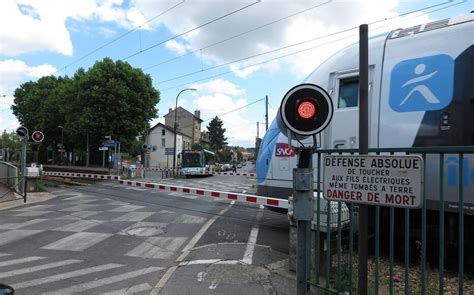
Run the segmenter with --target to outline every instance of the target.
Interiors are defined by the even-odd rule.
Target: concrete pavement
[[[286,217],[259,207],[186,197],[138,188],[127,188],[112,182],[103,182],[84,187],[69,187],[53,190],[52,195],[56,197],[43,202],[0,211],[0,281],[12,285],[21,294],[36,294],[47,292],[62,294],[77,292],[92,294],[112,292],[114,294],[216,294],[293,294],[295,285],[292,275],[287,272],[288,246],[288,227]]]

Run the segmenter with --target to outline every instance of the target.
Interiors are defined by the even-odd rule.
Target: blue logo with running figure
[[[442,54],[402,61],[393,68],[391,75],[389,99],[390,107],[397,112],[409,112],[439,110],[449,105],[453,98],[454,68],[454,61],[450,56]]]

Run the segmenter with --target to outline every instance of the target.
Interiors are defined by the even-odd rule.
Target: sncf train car
[[[453,146],[474,146],[474,13],[419,25],[370,38],[369,43],[369,148],[399,148]],[[319,66],[304,82],[320,85],[330,94],[334,107],[333,118],[329,126],[321,135],[321,149],[358,149],[358,118],[359,114],[358,93],[359,82],[358,63],[358,44],[353,44],[335,54]],[[296,165],[296,154],[288,147],[288,139],[279,130],[275,120],[262,140],[257,162],[258,195],[286,198],[292,193],[292,170]],[[474,215],[474,155],[465,155],[463,165],[463,180],[458,176],[459,155],[446,154],[444,158],[445,194],[445,211],[457,212],[459,180],[464,182],[464,213]],[[427,210],[437,210],[439,206],[439,155],[426,155],[426,190]]]

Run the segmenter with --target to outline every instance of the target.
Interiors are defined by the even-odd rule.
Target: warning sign
[[[363,204],[388,206],[408,208],[418,208],[422,206],[423,160],[420,156],[413,155],[401,156],[357,156],[353,155],[341,156],[324,156],[323,183],[323,195],[325,199],[335,201],[353,202]]]

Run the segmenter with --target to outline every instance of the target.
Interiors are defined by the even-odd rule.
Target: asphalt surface
[[[13,286],[18,294],[68,294],[72,293],[93,294],[105,293],[120,294],[295,294],[295,283],[291,274],[287,272],[288,248],[288,224],[287,217],[255,205],[237,204],[188,195],[129,187],[111,181],[97,183],[87,186],[70,186],[53,189],[51,193],[56,197],[43,202],[0,210],[0,282]],[[208,178],[186,179],[187,185],[208,188],[213,185],[235,191],[252,189],[252,179],[226,176],[213,176]],[[165,180],[173,183],[184,180]]]

